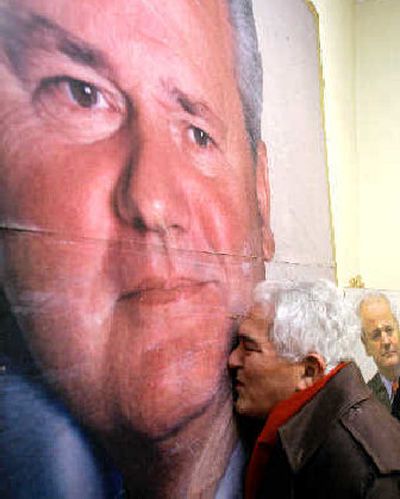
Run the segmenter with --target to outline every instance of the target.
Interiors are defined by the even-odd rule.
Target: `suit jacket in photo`
[[[391,404],[388,393],[378,371],[371,380],[369,380],[367,384],[379,401],[387,408],[390,413],[391,410]]]

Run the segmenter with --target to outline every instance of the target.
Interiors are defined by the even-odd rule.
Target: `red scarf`
[[[264,427],[256,442],[246,473],[245,484],[245,499],[251,499],[255,498],[260,485],[265,474],[265,469],[277,441],[279,428],[289,420],[293,416],[324,387],[327,382],[341,369],[347,365],[346,363],[341,363],[328,374],[317,381],[310,387],[296,392],[289,398],[278,403],[271,411]]]

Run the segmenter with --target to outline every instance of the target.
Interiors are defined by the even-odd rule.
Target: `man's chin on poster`
[[[247,309],[253,285],[264,276],[264,261],[272,257],[274,244],[269,225],[269,190],[265,148],[260,139],[261,71],[251,9],[247,1],[167,2],[118,1],[26,0],[0,2],[0,158],[1,286],[32,355],[52,390],[65,402],[79,423],[100,441],[122,473],[126,489],[134,494],[151,493],[153,486],[162,497],[182,497],[192,492],[213,494],[226,469],[235,444],[226,362],[237,317]],[[136,439],[156,447],[159,460],[140,455]],[[141,459],[148,478],[137,487]],[[249,49],[245,54],[241,48],[241,35],[246,37]]]

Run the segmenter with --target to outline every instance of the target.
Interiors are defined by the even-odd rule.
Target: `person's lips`
[[[398,354],[397,350],[390,350],[392,351],[387,351],[382,354],[383,357],[390,357],[394,355],[397,355]]]
[[[236,390],[237,389],[244,388],[244,383],[238,379],[236,378],[234,382],[234,386]]]
[[[205,281],[195,280],[188,278],[176,278],[167,280],[155,279],[146,279],[142,281],[132,290],[122,294],[121,299],[126,299],[133,300],[143,305],[151,305],[164,304],[175,301],[179,301],[189,299],[194,296],[205,290],[205,288],[215,283],[215,281]]]

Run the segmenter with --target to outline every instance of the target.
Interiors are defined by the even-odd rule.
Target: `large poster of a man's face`
[[[253,286],[267,274],[271,278],[333,276],[328,200],[320,97],[317,29],[307,1],[195,0],[50,0],[0,0],[0,497],[18,499],[45,498],[174,497],[241,498],[246,453],[236,431],[227,363],[241,319],[249,309]],[[269,166],[260,128],[268,139]],[[267,99],[261,128],[262,92]],[[257,40],[252,2],[256,13],[260,46]],[[261,56],[267,64],[262,75]]]
[[[100,1],[48,0],[1,1],[0,7],[0,163],[1,287],[7,311],[16,321],[7,338],[22,336],[32,362],[48,389],[100,444],[122,476],[125,490],[133,496],[183,497],[215,495],[235,447],[226,362],[237,317],[246,310],[254,284],[264,277],[264,262],[272,257],[274,245],[269,223],[269,188],[264,144],[260,141],[261,69],[250,2],[220,0],[151,2],[139,0]],[[6,349],[4,363],[18,378],[24,370]]]

